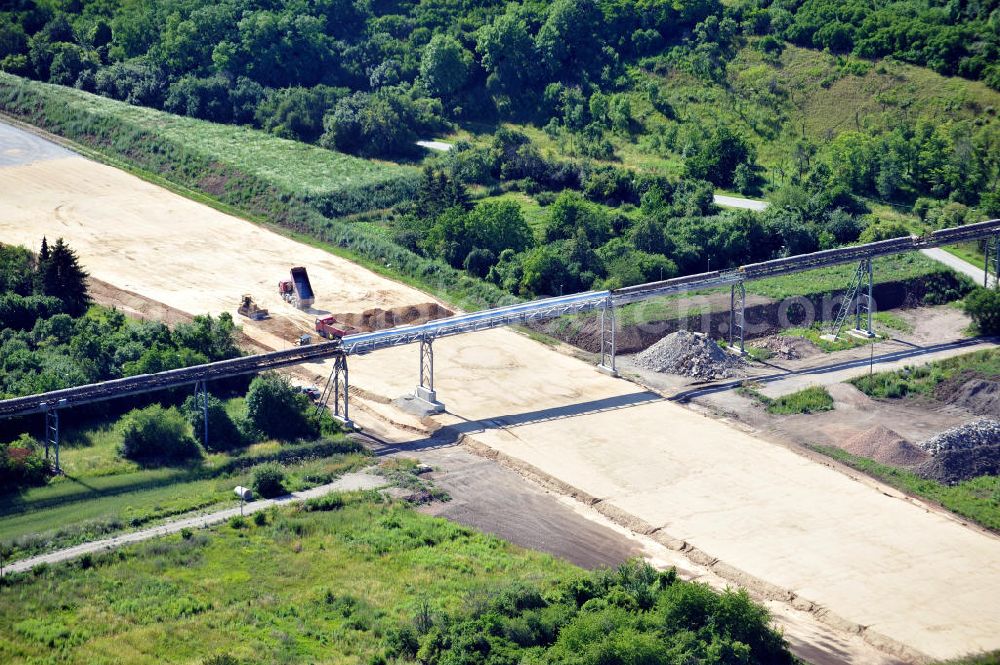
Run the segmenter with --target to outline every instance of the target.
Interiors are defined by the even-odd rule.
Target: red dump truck
[[[338,340],[347,335],[349,326],[337,322],[335,317],[330,316],[323,318],[316,318],[315,323],[315,331],[322,337],[329,340]]]

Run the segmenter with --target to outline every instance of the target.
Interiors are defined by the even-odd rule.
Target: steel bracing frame
[[[328,407],[330,399],[334,400],[333,417],[351,430],[354,426],[349,416],[349,381],[347,356],[339,355],[334,358],[334,364],[327,382],[317,403],[317,412],[320,412]]]
[[[57,474],[62,472],[60,464],[60,446],[59,413],[58,408],[52,408],[45,411],[45,457],[48,462],[50,455],[50,448],[54,448],[54,469]]]
[[[342,372],[344,383],[342,410],[346,419],[346,355],[362,354],[389,347],[422,342],[448,336],[600,309],[608,312],[608,321],[613,322],[613,307],[665,295],[739,284],[749,280],[809,270],[820,267],[868,261],[870,280],[870,262],[873,258],[966,241],[992,238],[991,247],[1000,247],[1000,219],[940,230],[923,237],[913,236],[823,251],[743,266],[735,270],[710,272],[607,291],[593,291],[515,304],[431,321],[427,323],[347,336],[340,341],[327,342],[148,375],[143,375],[61,390],[43,394],[0,401],[0,418],[48,412],[56,402],[62,408],[187,385],[207,380],[249,374],[331,358],[335,360],[335,373]],[[865,304],[870,311],[873,305],[869,291]],[[998,271],[994,256],[994,275]],[[602,342],[602,356],[606,355]]]
[[[420,340],[419,349],[420,356],[419,377],[419,387],[431,393],[434,393],[434,367],[433,338],[429,338]]]
[[[873,292],[873,275],[872,262],[870,258],[861,261],[858,265],[850,283],[841,301],[839,310],[830,329],[832,337],[837,338],[842,330],[847,320],[853,312],[855,318],[855,331],[865,331],[868,337],[874,337],[872,322],[872,316],[874,308]],[[862,328],[863,319],[866,327]]]
[[[610,293],[605,299],[601,312],[601,359],[599,367],[609,374],[617,376],[616,363],[616,328],[615,305]]]
[[[731,286],[730,310],[730,320],[728,340],[730,347],[734,347],[737,340],[739,344],[739,351],[741,355],[745,353],[744,339],[745,329],[745,305],[746,293],[744,281],[741,281]]]
[[[202,410],[203,422],[203,445],[207,447],[209,442],[208,396],[207,381],[200,381],[195,384],[194,395],[194,402],[196,407],[200,404]]]
[[[991,270],[991,264],[993,269],[994,285],[996,288],[1000,288],[1000,234],[985,237],[984,254],[984,288],[989,287],[989,277]]]

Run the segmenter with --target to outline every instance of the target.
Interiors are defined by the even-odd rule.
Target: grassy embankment
[[[67,139],[82,152],[209,205],[270,227],[291,237],[355,261],[373,271],[415,286],[465,309],[475,309],[510,298],[496,287],[440,263],[421,257],[393,243],[381,228],[363,219],[363,213],[374,214],[412,196],[419,178],[418,169],[394,164],[366,161],[313,146],[277,138],[263,131],[211,123],[137,107],[70,88],[31,81],[0,72],[0,112]]]
[[[370,459],[355,442],[339,436],[313,442],[293,443],[265,442],[227,452],[209,453],[197,462],[165,468],[146,468],[117,456],[122,434],[114,424],[64,433],[61,462],[65,475],[54,478],[49,484],[4,497],[0,511],[0,543],[12,545],[15,559],[83,542],[118,532],[152,525],[167,518],[195,511],[226,507],[236,502],[232,490],[235,485],[249,486],[253,466],[276,460],[284,465],[287,476],[286,488],[293,491],[328,482],[342,474],[370,463]],[[231,408],[238,410],[243,400],[231,400]]]
[[[640,171],[675,176],[683,174],[682,141],[672,145],[659,139],[683,124],[709,128],[723,123],[752,141],[757,149],[759,162],[771,187],[787,183],[795,168],[794,149],[801,136],[821,144],[842,131],[893,129],[898,126],[913,126],[921,116],[941,122],[981,117],[985,108],[1000,108],[1000,93],[980,82],[943,76],[931,70],[891,60],[863,61],[787,44],[777,61],[768,60],[751,42],[728,62],[725,83],[709,82],[674,68],[666,77],[641,66],[630,68],[632,84],[628,94],[634,122],[631,132],[606,134],[615,149],[616,163]],[[554,139],[538,128],[525,125],[509,125],[528,134],[544,151],[555,155],[574,156],[574,141]],[[480,144],[487,141],[495,126],[470,123],[444,140],[461,139]],[[659,99],[673,110],[674,119],[666,118],[650,101],[649,88],[655,88]]]
[[[498,539],[384,500],[373,492],[313,500],[301,506],[269,509],[254,519],[168,537],[7,578],[0,582],[0,661],[14,665],[52,658],[95,665],[161,662],[308,663],[464,662],[475,653],[491,662],[564,661],[572,653],[589,662],[621,662],[630,653],[639,662],[705,661],[711,654],[738,653],[756,662],[791,663],[780,636],[768,628],[769,615],[740,592],[716,594],[705,586],[677,580],[674,571],[657,572],[637,564],[589,574],[547,555],[523,550]]]
[[[850,383],[869,396],[880,399],[895,399],[911,396],[933,396],[937,387],[947,381],[959,376],[962,380],[977,378],[993,381],[1000,380],[1000,349],[987,349],[982,351],[953,357],[923,365],[906,367],[900,370],[888,372],[882,372],[853,379]]]

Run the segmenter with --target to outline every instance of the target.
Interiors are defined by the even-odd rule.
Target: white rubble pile
[[[1000,445],[1000,421],[989,418],[980,418],[945,431],[919,444],[932,455],[948,451],[970,449],[982,446],[991,446]]]
[[[742,369],[746,363],[739,357],[726,352],[705,334],[680,330],[666,336],[658,342],[636,356],[635,361],[638,366],[658,372],[676,374],[703,379],[736,378],[744,376]]]

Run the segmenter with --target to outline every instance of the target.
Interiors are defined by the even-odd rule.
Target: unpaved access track
[[[418,418],[397,410],[391,400],[413,390],[419,359],[416,347],[392,349],[351,359],[352,416],[369,430],[413,453],[461,444],[499,462],[658,544],[679,558],[780,605],[778,617],[802,655],[825,662],[914,662],[1000,648],[1000,539],[938,511],[916,505],[891,490],[854,479],[838,469],[671,402],[626,381],[601,375],[588,364],[505,329],[443,339],[435,343],[436,387],[449,412],[433,418]],[[317,311],[346,312],[427,302],[428,296],[325,253],[182,198],[116,170],[76,157],[60,157],[0,168],[0,241],[36,247],[42,235],[67,238],[94,277],[186,313],[232,311],[240,293],[249,292],[289,321],[309,318],[270,297],[275,282],[293,265],[307,265],[317,293]],[[245,323],[246,334],[260,340],[267,334]],[[311,366],[305,370],[321,375],[325,368]]]

